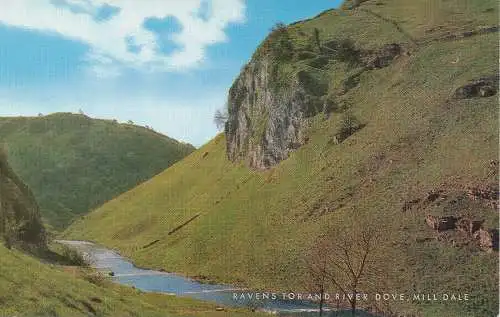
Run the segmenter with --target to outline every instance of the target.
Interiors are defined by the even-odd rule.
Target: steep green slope
[[[31,191],[16,175],[8,164],[6,154],[0,147],[0,298],[0,316],[52,317],[63,316],[147,316],[170,317],[190,316],[211,317],[234,316],[259,316],[242,310],[217,311],[216,306],[194,300],[156,294],[144,294],[134,289],[113,284],[91,269],[57,265],[54,259],[61,258],[47,248],[45,234],[37,204]],[[43,260],[28,255],[19,251],[19,247],[41,256]]]
[[[148,129],[128,124],[121,124],[107,120],[97,120],[81,115],[59,113],[41,117],[32,117],[0,118],[0,141],[7,143],[12,166],[33,191],[40,205],[42,216],[52,225],[59,228],[66,225],[77,216],[82,215],[162,171],[194,150],[191,145],[178,142]]]
[[[31,191],[19,178],[14,172],[10,166],[7,159],[7,154],[3,148],[0,148],[0,240],[5,243],[8,248],[15,246],[29,247],[33,246],[42,248],[46,246],[46,237],[39,210],[37,203]]]
[[[341,107],[327,113],[315,110],[304,122],[304,143],[278,164],[264,170],[248,169],[245,149],[227,160],[226,148],[232,142],[222,135],[156,177],[108,203],[71,226],[66,233],[67,237],[93,240],[118,249],[139,264],[187,274],[263,288],[302,289],[301,277],[305,274],[301,259],[327,225],[343,226],[352,213],[379,223],[388,252],[380,266],[386,273],[387,291],[415,293],[470,293],[472,300],[465,302],[391,303],[393,310],[424,316],[491,316],[497,313],[498,252],[482,253],[472,243],[462,245],[445,234],[438,234],[426,226],[425,217],[429,212],[437,216],[471,214],[476,219],[484,220],[484,228],[497,228],[498,220],[495,204],[488,200],[467,198],[467,188],[481,188],[498,182],[498,97],[453,98],[454,91],[472,80],[498,74],[498,9],[495,1],[439,0],[366,1],[354,11],[330,10],[313,19],[289,26],[286,31],[293,48],[292,55],[269,60],[275,50],[291,45],[272,36],[259,48],[243,74],[260,62],[276,68],[276,83],[286,85],[302,70],[328,87],[321,100],[330,98]],[[404,51],[383,67],[369,68],[350,63],[349,54],[318,60],[318,52],[304,53],[314,46],[314,33],[319,31],[321,46],[331,41],[351,40],[351,44],[343,46],[348,52],[378,50],[386,44],[399,43]],[[255,142],[257,148],[269,145],[258,141],[267,118],[255,113],[241,117],[252,123],[248,132],[232,139],[245,144]],[[348,113],[359,121],[361,129],[340,142],[337,137]],[[441,192],[444,199],[434,202],[432,192]]]
[[[259,314],[235,310],[231,310],[223,312],[216,311],[216,306],[193,300],[151,293],[143,293],[128,287],[123,287],[104,281],[98,283],[83,279],[78,272],[72,273],[59,266],[44,264],[38,260],[17,251],[9,251],[0,244],[0,316],[31,317],[35,316],[46,317],[68,316],[75,317],[93,316],[128,317],[146,316],[151,317],[188,317],[259,316]]]

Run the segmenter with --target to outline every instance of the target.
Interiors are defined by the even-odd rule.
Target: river
[[[276,314],[280,316],[307,317],[318,316],[318,304],[306,301],[290,300],[283,300],[279,293],[274,297],[268,293],[269,298],[250,299],[248,294],[255,296],[256,292],[227,285],[202,283],[197,281],[177,274],[138,268],[126,258],[111,250],[90,242],[82,241],[57,240],[56,242],[73,248],[89,259],[95,269],[105,272],[113,272],[112,280],[121,284],[131,286],[146,292],[159,292],[179,296],[195,298],[229,307],[245,307]],[[335,316],[342,317],[352,316],[349,311],[331,311],[322,315],[326,317]],[[357,317],[376,317],[370,314],[361,311],[357,313]],[[239,294],[238,299],[234,299],[234,294]],[[259,297],[264,297],[261,292]]]

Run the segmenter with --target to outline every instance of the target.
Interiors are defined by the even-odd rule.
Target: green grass
[[[148,129],[142,127],[105,120],[92,119],[82,115],[60,113],[39,117],[24,117],[0,118],[0,142],[4,142],[8,145],[10,163],[15,171],[33,191],[41,208],[42,215],[48,224],[58,230],[67,225],[75,218],[83,215],[129,189],[159,173],[194,150],[191,145],[184,144]]]
[[[34,316],[53,317],[62,316],[81,317],[88,316],[93,310],[95,316],[126,317],[140,317],[144,316],[153,317],[222,317],[235,316],[240,317],[265,316],[257,313],[252,313],[242,310],[228,310],[224,312],[218,312],[215,305],[190,299],[151,293],[146,293],[127,287],[118,286],[110,282],[103,281],[96,285],[83,278],[93,273],[81,269],[50,264],[45,264],[36,259],[17,251],[9,251],[0,244],[0,316],[7,316],[30,317]]]
[[[436,42],[412,48],[411,56],[401,56],[388,68],[361,73],[359,86],[352,89],[343,97],[351,106],[350,110],[365,127],[337,146],[329,142],[341,124],[342,114],[334,114],[326,121],[321,115],[311,119],[310,141],[277,166],[265,171],[252,171],[242,163],[229,163],[225,153],[225,137],[221,135],[156,177],[111,201],[71,226],[64,237],[95,241],[117,249],[140,265],[178,272],[192,276],[203,275],[215,280],[261,288],[286,290],[303,288],[300,279],[305,274],[300,259],[326,225],[342,225],[344,217],[353,213],[382,220],[387,243],[391,248],[382,266],[388,269],[390,289],[426,293],[441,291],[472,293],[471,302],[464,304],[455,302],[414,305],[394,304],[396,311],[416,312],[421,316],[491,316],[497,313],[498,301],[497,295],[498,253],[471,252],[436,242],[419,245],[413,237],[430,234],[424,222],[425,211],[401,213],[405,201],[420,197],[444,183],[459,187],[497,182],[497,175],[487,177],[489,161],[498,157],[498,97],[446,102],[455,89],[472,79],[497,73],[498,69],[498,34],[488,34],[455,41]],[[427,35],[426,28],[442,25],[441,33],[497,23],[497,4],[493,1],[402,1],[367,1],[359,9],[369,9],[397,21],[415,40],[423,41]],[[364,10],[345,13],[330,11],[312,20],[290,26],[296,49],[306,45],[299,31],[307,35],[316,27],[321,30],[322,41],[350,37],[362,48],[375,48],[387,43],[407,42],[408,38],[389,23],[382,22]],[[332,63],[323,74],[335,85],[350,72],[343,65]],[[488,208],[477,215],[488,219],[488,226],[493,227],[498,223],[498,213]],[[167,233],[197,214],[201,216],[171,235]],[[285,69],[301,68],[303,64],[286,64]],[[148,248],[142,247],[157,239],[161,241]],[[451,19],[447,13],[459,11]],[[491,7],[495,12],[482,12]]]
[[[31,190],[19,178],[9,165],[7,155],[4,149],[0,147],[0,240],[9,248],[15,245],[22,246],[30,248],[34,246],[43,248],[46,243],[46,231],[43,225],[38,205]]]

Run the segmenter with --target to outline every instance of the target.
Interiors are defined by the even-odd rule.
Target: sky
[[[33,116],[58,112],[83,112],[91,117],[114,119],[123,122],[130,120],[140,125],[147,125],[173,138],[199,146],[210,140],[218,132],[212,120],[215,109],[223,109],[229,88],[243,66],[249,60],[255,49],[277,22],[289,23],[314,16],[324,10],[339,6],[340,0],[65,0],[0,0],[0,116]]]

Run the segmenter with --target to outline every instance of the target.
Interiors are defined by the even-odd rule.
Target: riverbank
[[[98,270],[109,272],[113,272],[111,278],[114,282],[133,287],[146,292],[159,292],[173,295],[190,297],[196,299],[214,303],[221,306],[278,314],[282,316],[315,316],[318,312],[318,304],[310,301],[287,298],[259,296],[253,296],[260,293],[254,292],[246,288],[241,288],[231,285],[202,283],[197,281],[177,274],[140,268],[135,266],[132,262],[114,251],[87,241],[77,241],[59,240],[55,242],[70,246],[91,257],[92,266]],[[367,313],[359,312],[358,316],[373,316]],[[348,312],[337,311],[338,317]],[[325,312],[334,311],[325,308]],[[237,295],[244,294],[244,296]]]
[[[8,250],[0,243],[0,316],[16,316],[20,317],[35,316],[58,316],[85,317],[91,316],[113,317],[117,316],[128,317],[138,316],[159,317],[179,317],[188,315],[195,317],[222,317],[230,315],[240,317],[262,317],[267,315],[252,312],[247,310],[225,308],[219,311],[220,305],[189,298],[142,291],[111,282],[107,279],[94,279],[90,278],[91,271],[81,267],[70,266],[47,262],[14,249]]]

